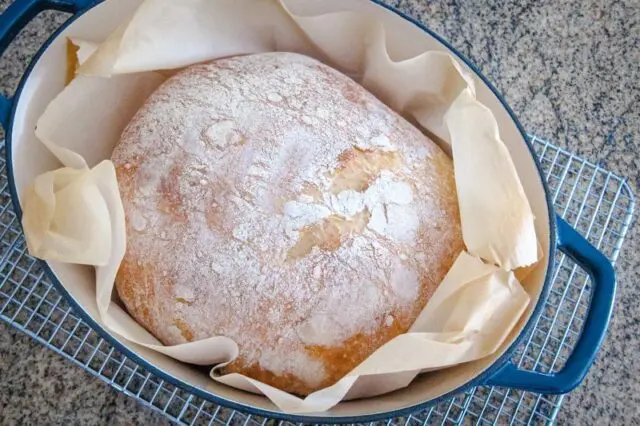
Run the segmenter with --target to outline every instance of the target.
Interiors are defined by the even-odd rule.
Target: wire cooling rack
[[[163,413],[176,423],[192,425],[222,424],[227,425],[277,424],[274,420],[249,415],[215,405],[161,380],[118,352],[96,334],[70,307],[52,285],[35,259],[28,255],[19,224],[10,204],[4,152],[4,142],[0,143],[0,318],[142,404]],[[624,179],[532,135],[532,140],[548,180],[557,212],[612,260],[616,260],[634,210],[633,194]],[[591,290],[588,275],[567,257],[558,253],[550,296],[534,330],[520,347],[514,360],[521,368],[543,372],[557,371],[561,368],[580,334],[588,307]],[[485,387],[476,387],[430,409],[379,423],[396,425],[450,424],[553,424],[564,397]]]

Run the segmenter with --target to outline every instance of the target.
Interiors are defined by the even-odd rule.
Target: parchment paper
[[[214,367],[212,379],[237,388],[264,394],[286,413],[325,411],[346,398],[372,396],[406,386],[418,373],[478,359],[496,351],[530,302],[514,273],[525,274],[542,256],[536,239],[533,214],[492,113],[475,99],[473,80],[451,55],[429,51],[398,63],[390,59],[383,25],[367,14],[341,10],[339,1],[311,2],[304,0],[146,0],[132,17],[126,17],[121,26],[87,58],[79,58],[79,74],[49,106],[40,119],[36,134],[66,167],[38,177],[24,198],[24,227],[31,254],[42,258],[96,266],[97,305],[106,326],[121,336],[182,361],[207,365],[232,361],[239,352],[234,342],[222,336],[165,348],[111,300],[114,278],[125,251],[124,217],[112,163],[107,160],[124,126],[148,95],[166,78],[166,70],[173,70],[199,62],[227,56],[272,51],[295,51],[317,58],[350,75],[395,110],[417,122],[452,149],[466,252],[461,254],[409,332],[390,341],[334,385],[302,399],[239,374],[220,375]],[[81,231],[63,225],[84,219]]]

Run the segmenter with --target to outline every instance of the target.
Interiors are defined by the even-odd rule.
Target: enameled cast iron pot
[[[377,397],[341,403],[330,411],[313,415],[288,415],[281,412],[265,398],[232,389],[212,381],[200,371],[148,350],[121,340],[107,331],[100,322],[95,302],[91,268],[42,261],[43,267],[60,292],[64,294],[79,315],[118,350],[157,376],[214,403],[254,414],[300,422],[362,422],[404,415],[448,399],[472,386],[487,385],[521,389],[539,393],[566,393],[582,381],[594,359],[606,332],[614,301],[615,277],[610,262],[564,221],[555,216],[548,190],[535,154],[522,128],[502,97],[481,73],[442,38],[412,19],[374,0],[335,0],[340,7],[373,14],[388,27],[389,43],[403,43],[403,48],[417,54],[425,50],[449,51],[475,75],[478,99],[492,110],[498,122],[501,134],[510,152],[536,217],[536,228],[545,255],[539,266],[523,283],[532,298],[531,304],[503,346],[493,355],[477,361],[420,376],[407,388]],[[13,99],[0,97],[0,121],[6,132],[7,175],[16,213],[21,218],[20,194],[37,175],[60,166],[34,136],[35,122],[46,105],[64,88],[66,35],[97,41],[104,40],[126,16],[130,15],[141,0],[107,0],[96,4],[96,0],[16,0],[0,17],[0,55],[20,30],[40,11],[51,8],[74,14],[41,48],[25,73]],[[589,310],[581,336],[561,372],[545,374],[522,370],[512,363],[514,351],[523,338],[532,331],[543,308],[552,282],[553,260],[557,248],[572,258],[592,277],[593,287]]]

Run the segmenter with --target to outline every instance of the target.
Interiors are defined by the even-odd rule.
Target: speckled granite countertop
[[[388,2],[423,22],[450,41],[474,62],[504,94],[526,129],[628,178],[636,194],[640,175],[640,88],[640,2],[636,0],[477,0],[465,1],[443,0],[397,0]],[[165,424],[166,420],[109,387],[24,335],[0,322],[0,423],[77,424]],[[606,342],[585,382],[566,398],[558,418],[558,424],[640,424],[640,298],[639,227],[633,225],[618,261],[619,289],[614,316]],[[30,57],[53,29],[63,21],[64,16],[46,12],[29,26],[0,62],[0,90],[11,93]],[[0,12],[12,1],[0,0]]]

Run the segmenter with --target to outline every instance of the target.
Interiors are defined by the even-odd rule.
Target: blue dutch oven
[[[213,382],[201,371],[125,341],[109,333],[100,321],[96,306],[92,270],[74,265],[41,262],[48,276],[84,320],[119,351],[159,377],[211,402],[253,414],[299,422],[323,423],[362,422],[406,415],[449,399],[471,387],[481,385],[505,387],[541,393],[567,393],[582,381],[593,361],[605,335],[613,306],[616,282],[611,263],[568,224],[554,214],[548,189],[534,151],[516,118],[500,94],[476,68],[449,44],[426,27],[384,4],[367,0],[349,0],[339,3],[340,7],[373,14],[385,24],[396,41],[400,40],[418,51],[439,50],[454,54],[475,76],[478,99],[491,109],[498,122],[502,137],[509,150],[536,217],[536,229],[545,255],[539,265],[522,283],[533,299],[530,306],[503,345],[496,353],[480,360],[419,376],[408,387],[385,395],[359,400],[342,402],[328,412],[311,415],[289,415],[280,411],[264,397],[243,392]],[[129,16],[141,0],[109,0],[97,3],[91,0],[16,0],[0,17],[0,55],[15,36],[33,17],[43,10],[52,9],[72,13],[70,19],[42,46],[25,73],[13,98],[0,97],[0,122],[5,129],[8,180],[16,213],[21,218],[20,193],[36,176],[60,166],[34,135],[35,123],[47,105],[64,86],[66,66],[66,36],[73,36],[96,41],[104,40],[125,17]],[[553,260],[557,249],[572,258],[590,275],[593,284],[590,304],[583,331],[561,371],[546,374],[519,369],[512,361],[515,349],[534,328],[545,304],[552,282]]]

